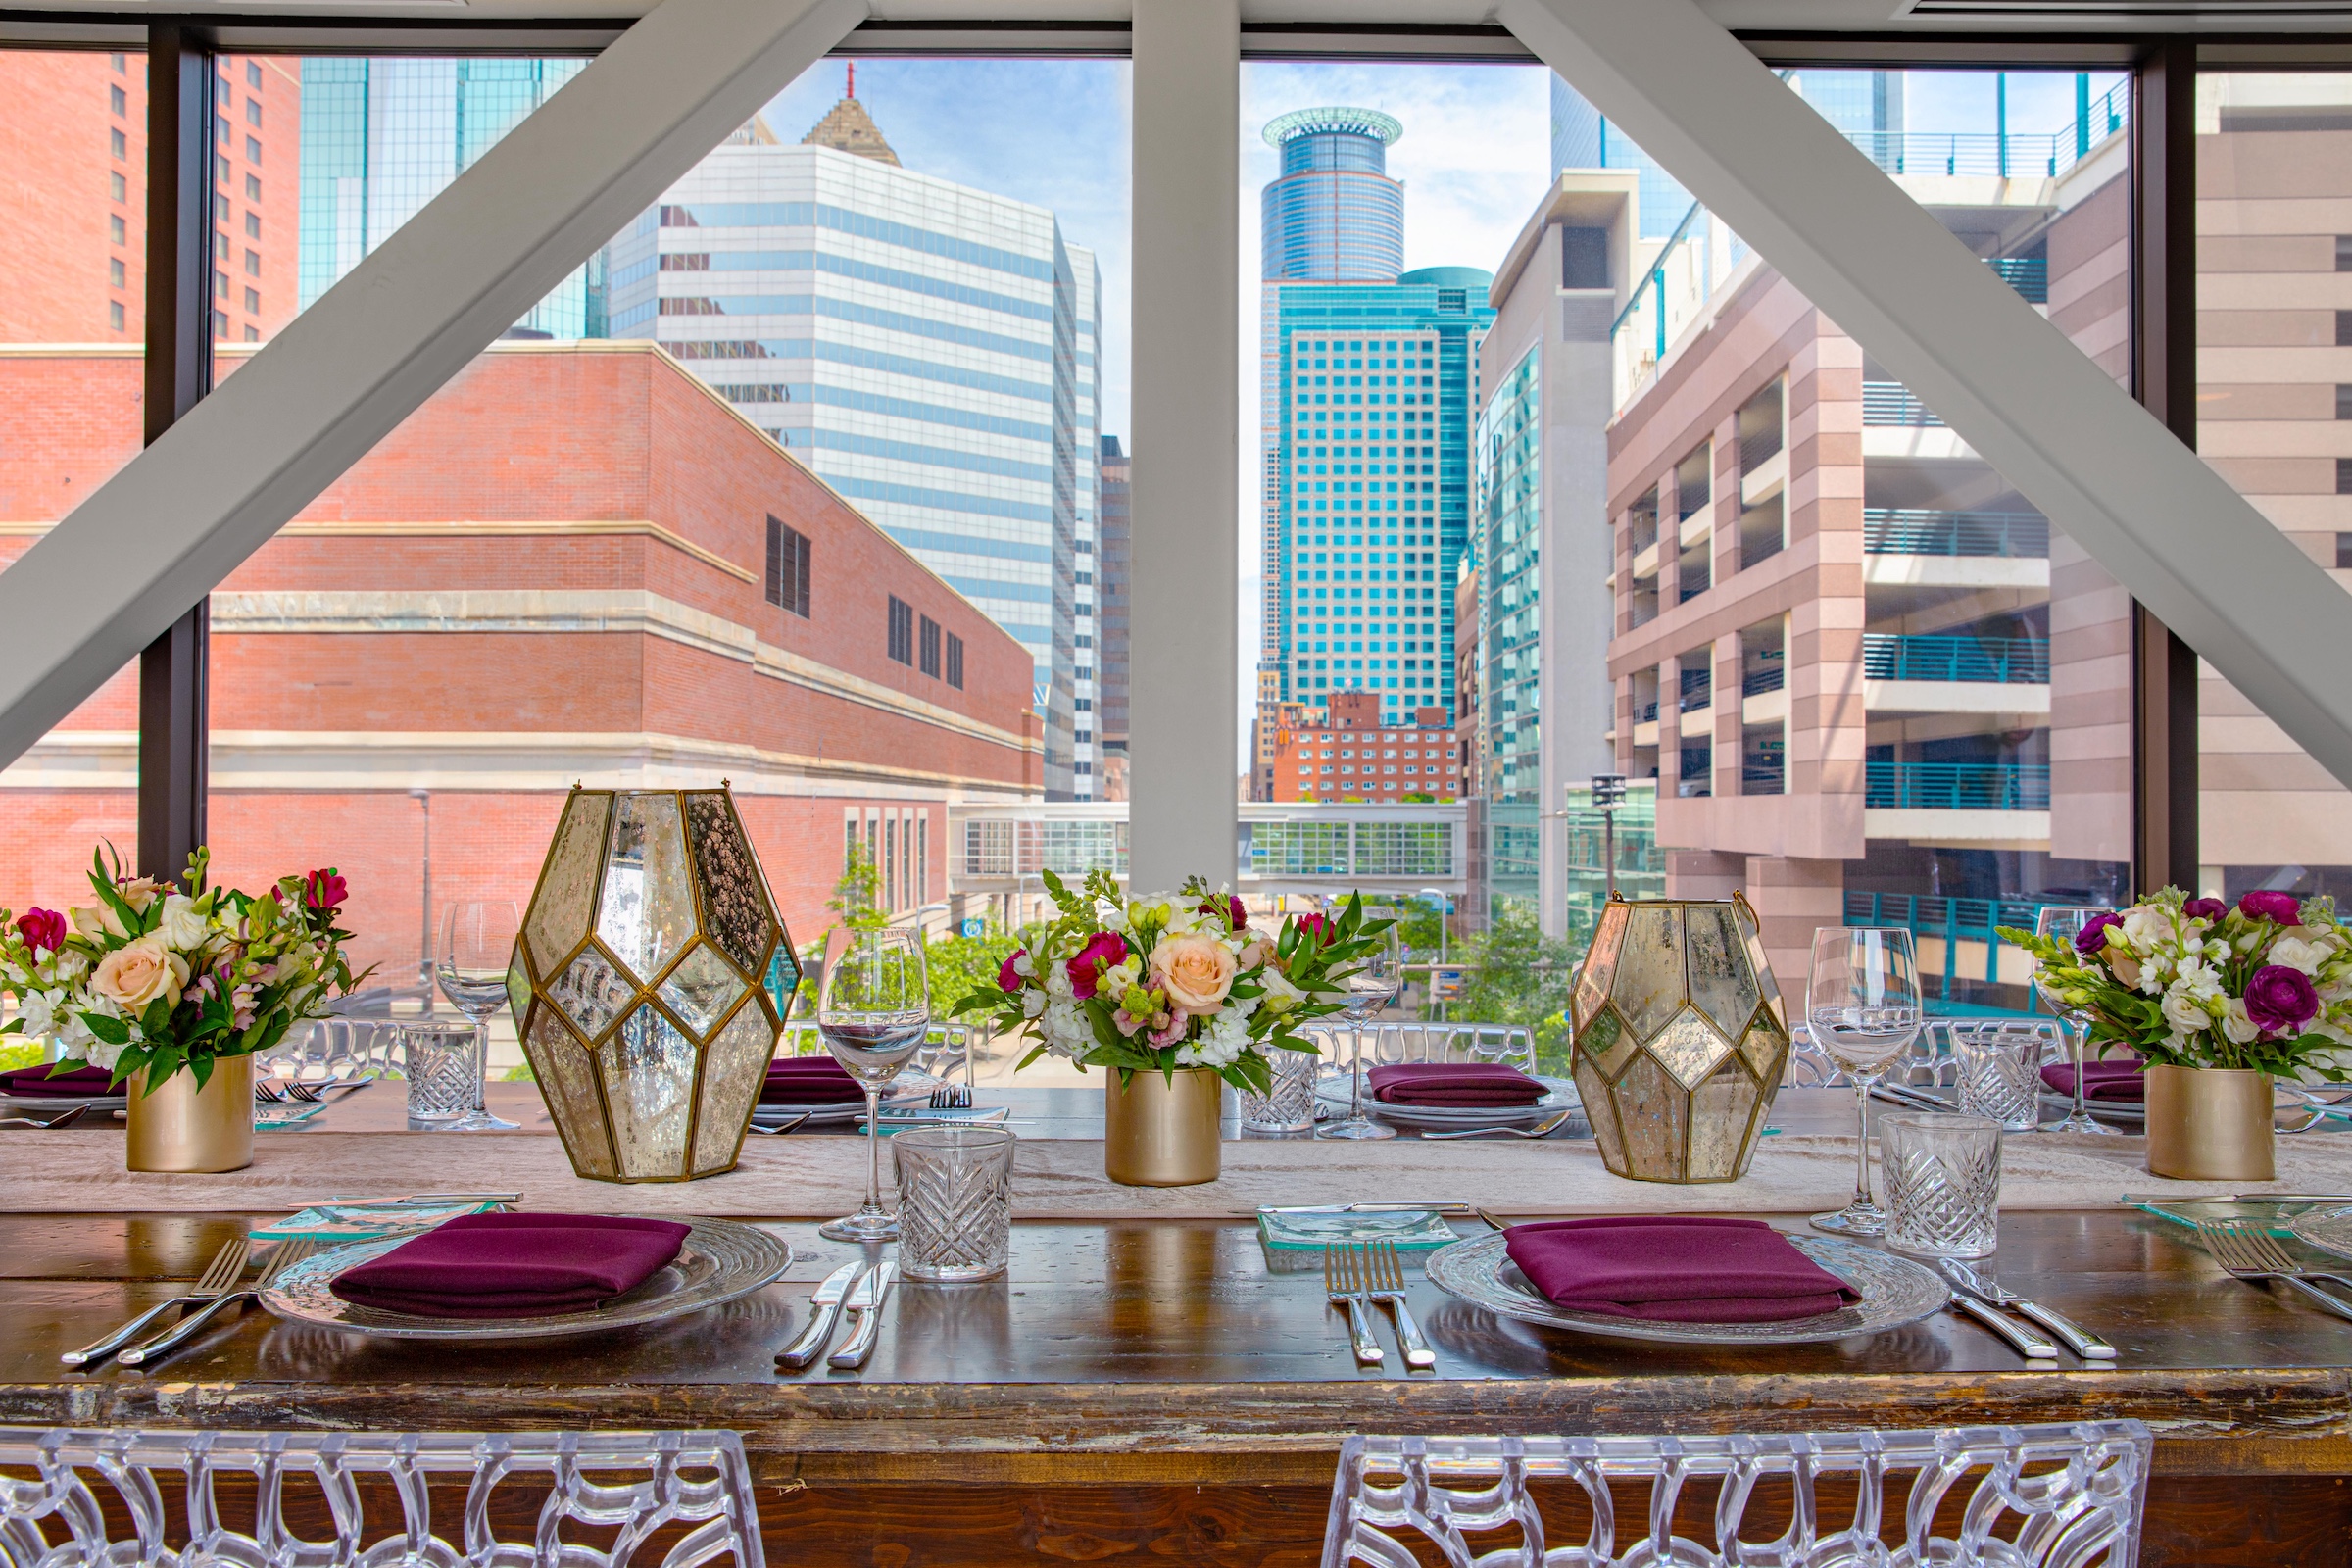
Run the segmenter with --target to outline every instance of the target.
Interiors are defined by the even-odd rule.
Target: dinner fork
[[[46,1130],[63,1128],[72,1125],[86,1113],[89,1107],[85,1105],[77,1105],[45,1120],[32,1117],[16,1117],[0,1118],[0,1127],[17,1127]]]
[[[207,1305],[190,1313],[165,1334],[122,1352],[118,1360],[124,1366],[144,1366],[160,1360],[195,1338],[216,1315],[228,1305],[255,1299],[296,1264],[313,1255],[317,1244],[309,1238],[293,1238],[274,1245],[260,1275],[250,1286],[225,1293]]]
[[[933,1090],[929,1102],[932,1108],[969,1108],[973,1102],[971,1088],[965,1084],[944,1083]]]
[[[323,1094],[297,1079],[289,1079],[281,1090],[268,1080],[257,1080],[254,1087],[257,1100],[277,1102],[330,1103],[334,1100],[369,1087],[373,1080],[364,1079],[345,1084],[329,1085]]]
[[[1347,1311],[1353,1353],[1360,1366],[1380,1365],[1386,1358],[1372,1329],[1369,1306],[1360,1278],[1355,1271],[1356,1258],[1351,1248],[1343,1245],[1326,1247],[1324,1252],[1327,1296],[1333,1303],[1343,1305]]]
[[[1436,1357],[1410,1312],[1404,1292],[1404,1280],[1399,1255],[1392,1242],[1381,1241],[1353,1249],[1360,1277],[1366,1282],[1368,1298],[1387,1304],[1396,1323],[1405,1361],[1409,1369],[1427,1370],[1435,1367]]]
[[[2261,1225],[2235,1219],[2199,1221],[2196,1228],[2209,1253],[2233,1277],[2251,1282],[2278,1278],[2293,1286],[2334,1315],[2352,1320],[2352,1306],[2310,1281],[2323,1278],[2340,1284],[2352,1284],[2337,1275],[2301,1269]]]
[[[1420,1135],[1424,1141],[1435,1141],[1503,1135],[1526,1139],[1540,1139],[1547,1137],[1577,1112],[1573,1107],[1561,1111],[1532,1128],[1497,1126],[1437,1132],[1425,1132]]]
[[[250,1254],[251,1238],[239,1236],[221,1247],[190,1291],[161,1302],[93,1344],[62,1354],[59,1359],[69,1367],[80,1367],[116,1352],[169,1311],[199,1306],[225,1293],[242,1275]]]

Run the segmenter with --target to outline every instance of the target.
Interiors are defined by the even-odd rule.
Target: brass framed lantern
[[[1631,901],[1610,897],[1577,981],[1572,1000],[1573,1072],[1607,1169],[1621,1177],[1691,1185],[1736,1180],[1746,1172],[1786,1066],[1790,1037],[1786,1012],[1761,943],[1757,915],[1737,892],[1729,901]]]
[[[798,985],[800,967],[729,791],[602,791],[573,787],[529,906],[507,978],[519,1039],[576,1175],[618,1182],[681,1181],[723,1172],[734,1167],[784,1021],[765,984],[772,960],[787,1000]]]

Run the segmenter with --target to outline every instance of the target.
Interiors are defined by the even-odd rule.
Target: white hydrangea
[[[1050,963],[1044,984],[1047,995],[1057,1002],[1069,999],[1073,996],[1073,988],[1069,977],[1067,960],[1055,959]]]

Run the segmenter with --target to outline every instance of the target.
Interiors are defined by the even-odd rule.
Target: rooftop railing
[[[1965,810],[2047,810],[2050,803],[2050,767],[2047,763],[1977,762],[1907,762],[1873,760],[1866,763],[1865,808],[1876,808]]]
[[[1944,420],[1900,383],[1891,381],[1865,381],[1863,391],[1864,420],[1865,426],[1928,427],[1944,427]]]
[[[1865,678],[1885,680],[2045,684],[2049,681],[2049,645],[2046,639],[1947,636],[1908,636],[1879,633],[1865,633],[1863,657]]]
[[[2049,524],[2038,513],[1882,508],[1864,509],[1864,544],[1866,553],[1949,557],[2043,559],[2049,554]]]
[[[2009,132],[2004,124],[1991,131],[1959,133],[1849,131],[1846,136],[1882,169],[1893,174],[2026,176],[2056,177],[2128,124],[2130,81],[2128,77],[2086,107],[2077,121],[2047,135]]]

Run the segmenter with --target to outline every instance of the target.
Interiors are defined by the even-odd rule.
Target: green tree
[[[924,946],[935,1017],[949,1017],[975,992],[995,989],[1002,965],[1020,944],[1019,938],[991,921],[979,937],[956,935],[930,938]]]
[[[852,839],[847,851],[843,872],[826,906],[839,917],[834,923],[856,930],[880,929],[889,923],[881,906],[881,877],[873,856],[860,844]]]
[[[1461,958],[1470,968],[1462,997],[1449,1007],[1449,1017],[1459,1020],[1522,1025],[1535,1032],[1539,1070],[1564,1077],[1569,1067],[1570,1031],[1565,1015],[1580,954],[1569,942],[1544,940],[1533,915],[1506,907],[1490,928],[1466,941]]]

